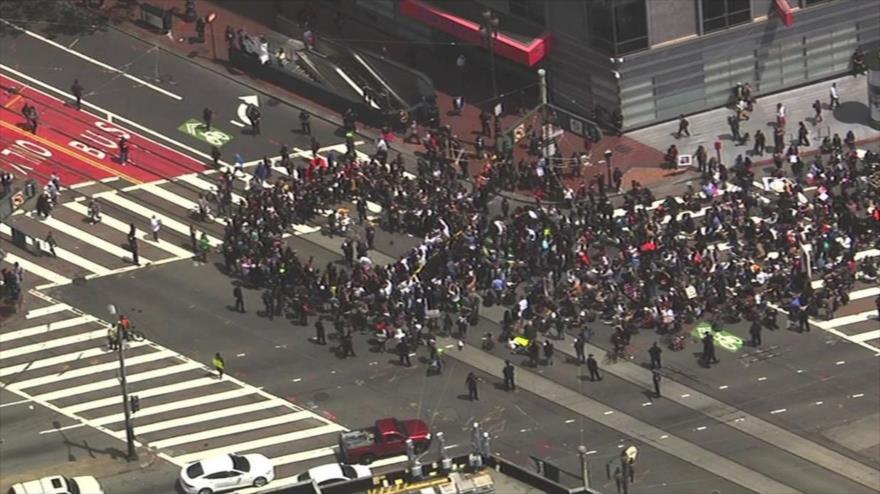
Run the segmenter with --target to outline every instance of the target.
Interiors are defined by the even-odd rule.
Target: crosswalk
[[[146,340],[130,343],[125,352],[129,394],[139,397],[140,410],[134,414],[134,429],[139,447],[149,448],[159,456],[179,466],[207,457],[231,452],[265,454],[276,466],[276,480],[269,487],[293,484],[296,476],[309,468],[336,460],[338,435],[347,428],[310,410],[305,409],[232,377],[219,378],[205,365]],[[124,441],[126,434],[119,389],[117,352],[108,350],[106,337],[109,323],[43,296],[48,305],[33,309],[13,327],[5,327],[0,336],[0,386],[19,395]],[[404,462],[406,457],[398,456],[375,462],[376,468]],[[240,492],[258,492],[256,488]]]

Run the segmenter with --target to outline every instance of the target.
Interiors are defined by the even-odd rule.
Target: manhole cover
[[[313,395],[314,400],[317,401],[325,401],[329,398],[329,394],[325,392],[318,392]]]

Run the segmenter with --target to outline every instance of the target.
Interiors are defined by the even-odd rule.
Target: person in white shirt
[[[161,227],[161,220],[154,215],[153,214],[150,221],[151,231],[153,236],[154,242],[159,242],[159,234]]]
[[[782,103],[778,103],[777,106],[776,119],[777,117],[777,125],[784,128],[786,121],[786,111],[785,107]]]
[[[840,106],[838,90],[836,86],[836,83],[832,83],[830,90],[830,101],[829,106],[831,110],[834,110],[835,108]]]

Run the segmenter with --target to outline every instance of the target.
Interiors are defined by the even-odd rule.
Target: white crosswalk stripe
[[[130,394],[139,396],[141,408],[134,414],[138,445],[153,447],[165,458],[180,466],[207,457],[233,452],[257,452],[271,447],[275,455],[270,458],[276,467],[285,467],[287,472],[302,471],[318,464],[335,461],[338,433],[347,429],[341,425],[229,376],[219,379],[204,365],[148,341],[130,343],[126,364]],[[106,377],[118,369],[118,360],[105,358],[108,353],[103,338],[111,325],[90,315],[80,314],[59,306],[37,312],[18,327],[4,328],[0,341],[7,344],[0,353],[0,382],[8,390],[37,403],[55,407],[62,413],[88,426],[95,427],[121,440],[125,440],[124,415],[119,407],[120,399],[113,389],[120,385],[117,376]],[[389,465],[406,462],[404,455],[375,461],[374,466]],[[284,486],[294,483],[295,478],[285,474],[271,484]],[[68,318],[42,323],[40,319],[51,315],[57,319],[60,312]],[[93,342],[94,346],[83,349],[82,342]],[[26,338],[41,338],[40,343],[31,342]],[[26,343],[17,347],[7,347],[17,342]],[[90,382],[82,382],[92,376],[96,377]]]
[[[155,215],[162,223],[163,228],[167,228],[183,235],[189,236],[189,227],[163,214],[158,213],[140,204],[114,193],[99,193],[101,199],[114,204],[137,214],[148,219]],[[208,235],[208,238],[211,245],[215,247],[223,243],[215,237]]]
[[[122,259],[129,261],[132,259],[132,253],[112,243],[106,241],[81,229],[74,227],[56,219],[49,217],[44,220],[44,223],[52,229],[70,236],[87,242],[93,247],[103,250]],[[142,263],[150,263],[153,262],[142,256],[139,256]]]
[[[92,273],[103,276],[111,273],[112,270],[96,263],[65,249],[58,245],[55,249],[58,258]],[[4,223],[0,223],[0,233],[11,236],[12,234],[12,228]],[[49,247],[42,241],[43,249],[48,253]]]

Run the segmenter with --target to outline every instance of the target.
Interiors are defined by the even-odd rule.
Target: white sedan
[[[104,494],[104,491],[99,482],[92,476],[65,477],[61,476],[52,476],[13,485],[8,492],[10,494]]]
[[[181,488],[188,494],[209,494],[252,486],[261,487],[274,479],[274,468],[269,459],[262,455],[256,454],[237,455],[233,454],[227,454],[198,461],[188,465],[183,468],[180,475]]]
[[[372,477],[372,473],[369,467],[361,465],[350,465],[333,463],[319,466],[310,469],[306,472],[297,476],[297,482],[303,482],[308,480],[312,480],[319,486],[324,486],[336,483],[357,479]]]

